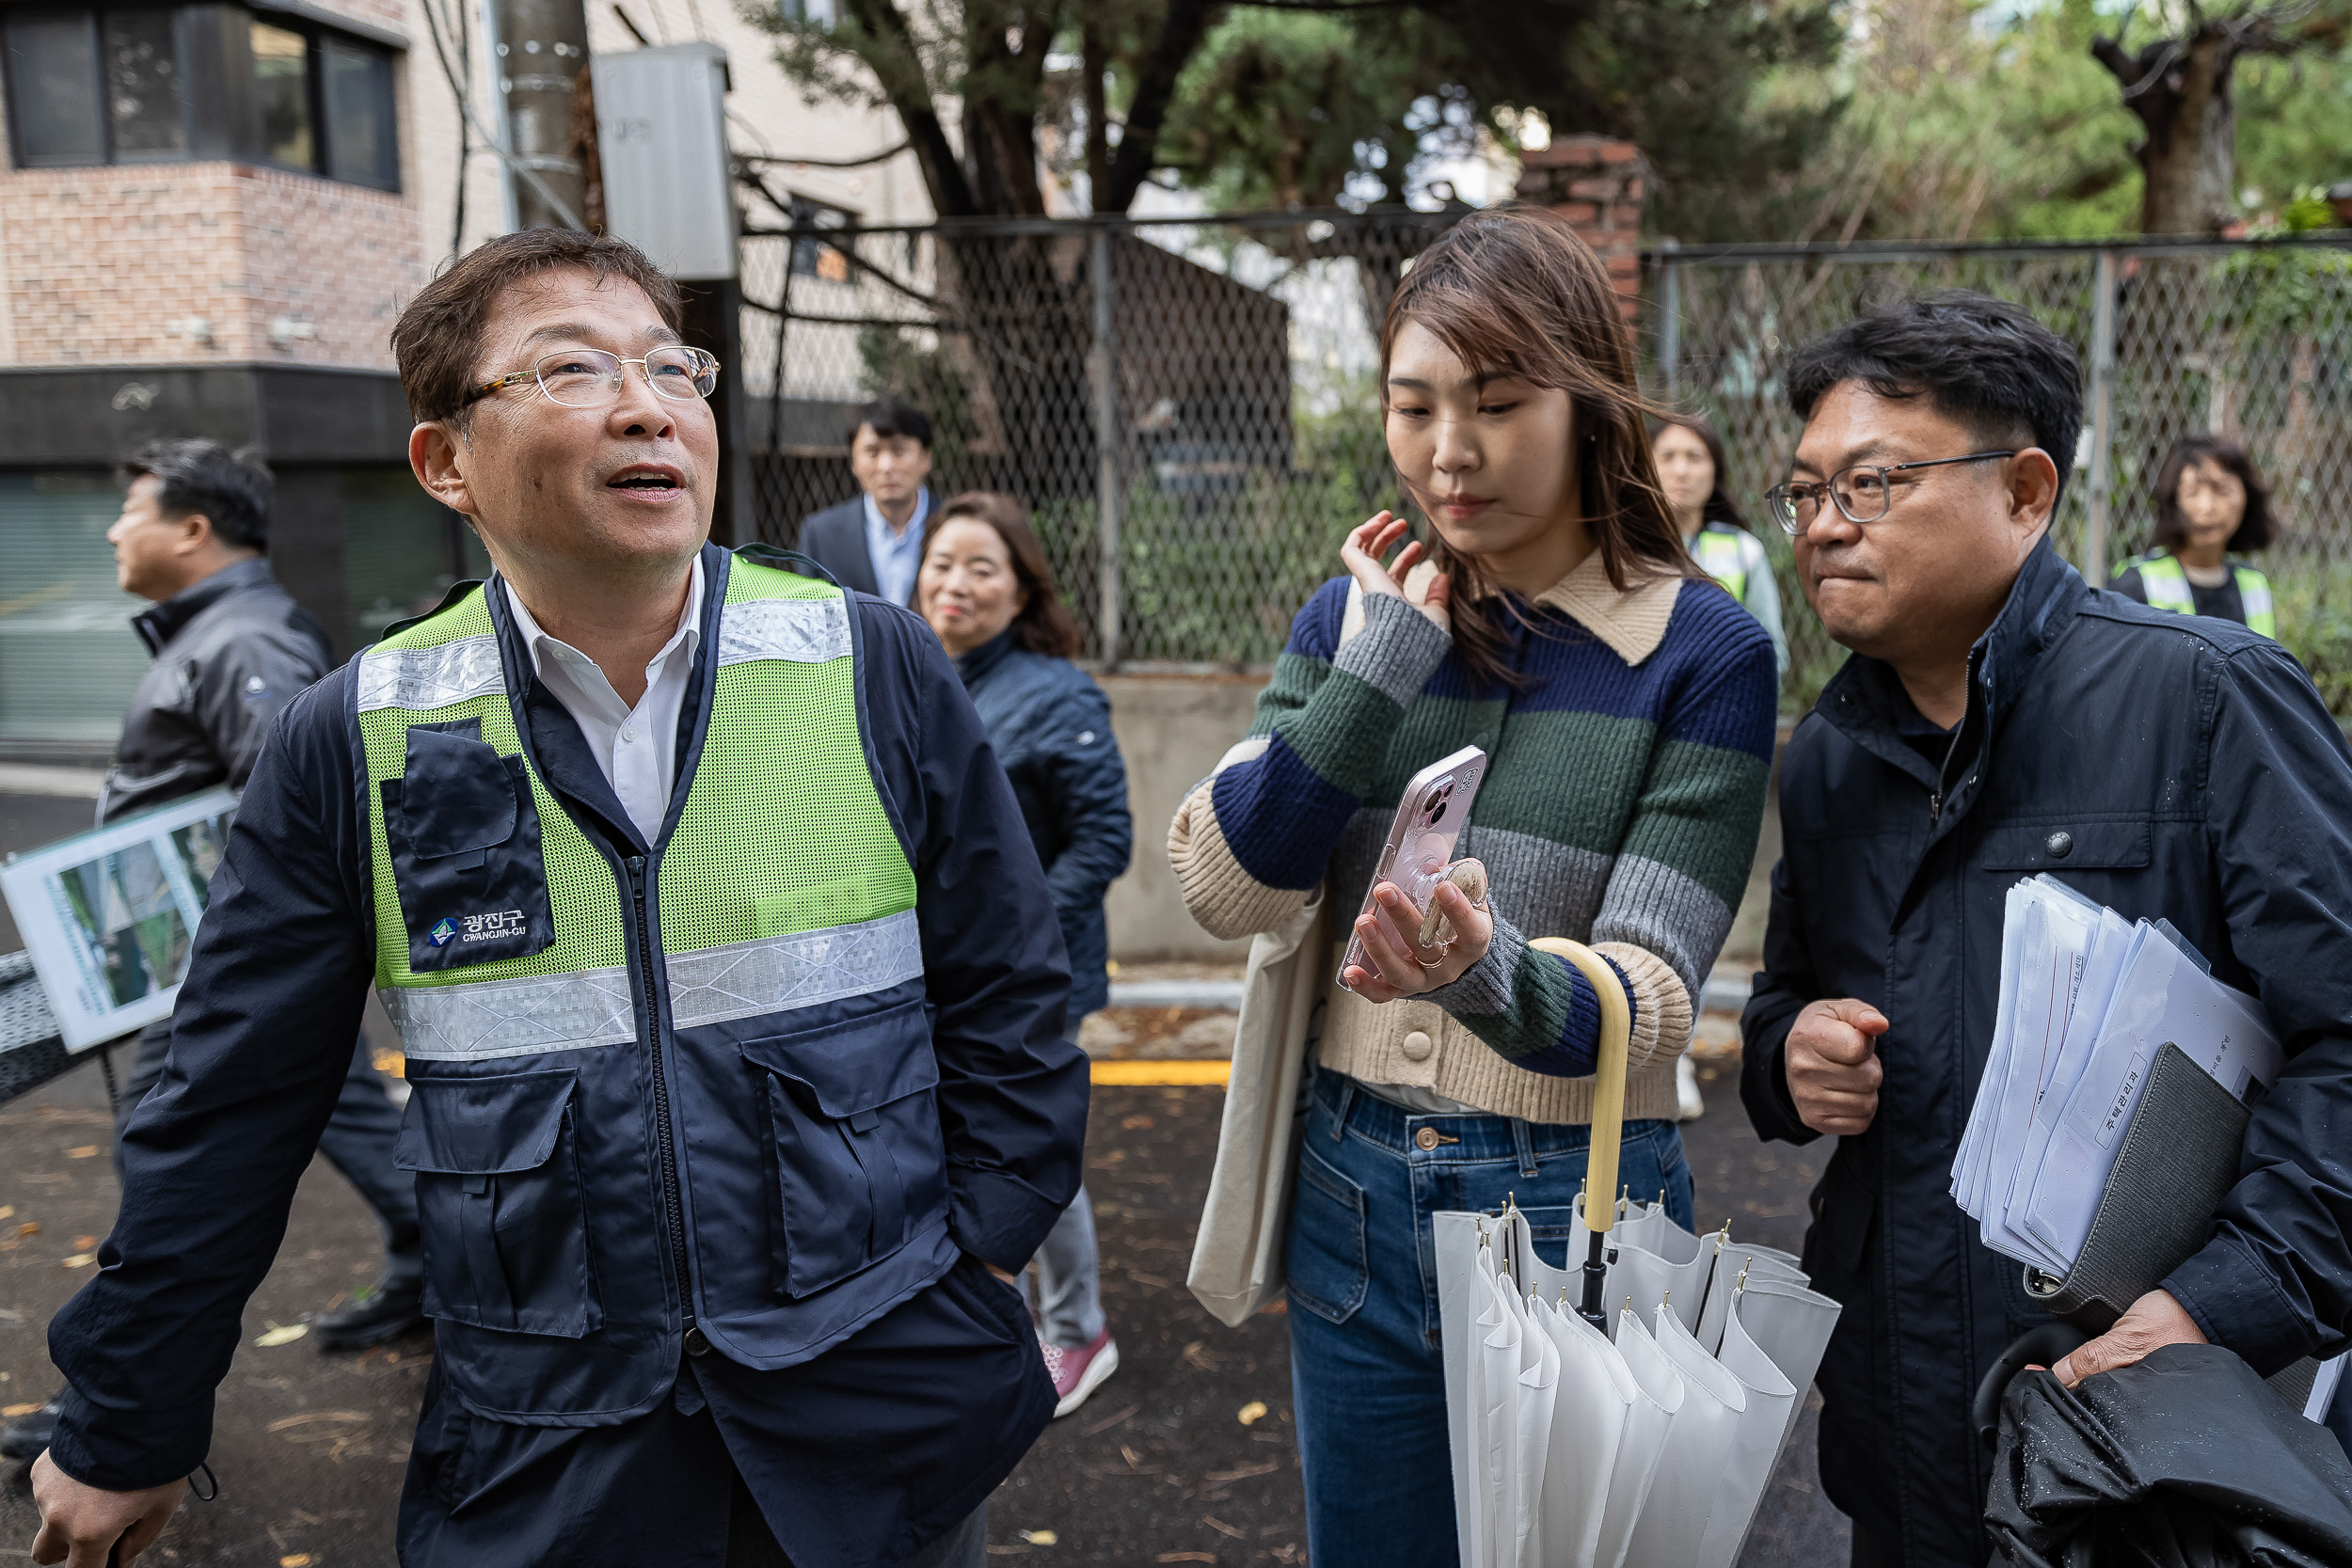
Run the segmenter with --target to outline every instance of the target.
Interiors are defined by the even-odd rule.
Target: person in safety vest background
[[[1081,651],[1084,634],[1056,592],[1050,562],[1021,501],[1009,495],[974,491],[948,499],[930,524],[915,604],[951,656],[1015,793],[1054,896],[1073,974],[1065,1036],[1075,1043],[1083,1018],[1108,1002],[1106,891],[1130,863],[1133,836],[1126,776],[1106,694],[1072,658]],[[1035,1259],[1033,1294],[1043,1356],[1057,1391],[1057,1418],[1074,1412],[1120,1365],[1103,1307],[1092,1203],[1082,1185]]]
[[[1786,678],[1788,659],[1777,585],[1762,542],[1750,531],[1727,488],[1724,448],[1710,423],[1697,416],[1671,415],[1653,421],[1651,436],[1653,457],[1662,488],[1687,547],[1702,570],[1749,610],[1771,637],[1776,678]],[[1687,1053],[1677,1058],[1677,1114],[1680,1120],[1696,1120],[1706,1110],[1692,1057]]]
[[[1057,1399],[1012,1275],[1049,1234],[1079,1183],[1088,1069],[1062,1033],[1070,975],[1057,920],[1019,810],[961,683],[928,626],[905,609],[707,545],[719,449],[708,397],[722,368],[679,341],[676,288],[624,242],[543,228],[488,241],[419,293],[393,330],[419,482],[474,523],[497,569],[310,689],[278,719],[251,777],[178,1004],[169,1069],[126,1130],[127,1194],[97,1276],[53,1321],[49,1347],[69,1386],[50,1451],[33,1469],[40,1563],[131,1564],[158,1535],[208,1448],[215,1389],[339,1091],[370,982],[401,1032],[411,1092],[397,1157],[417,1177],[436,1348],[397,1526],[406,1566],[982,1564],[985,1500],[1050,1418]]]
[[[1701,567],[1746,608],[1771,636],[1777,673],[1785,677],[1788,659],[1779,592],[1763,544],[1748,528],[1727,487],[1724,447],[1709,422],[1696,416],[1673,415],[1653,421],[1652,449],[1661,484],[1689,550]]]
[[[2275,529],[2267,491],[2243,447],[2217,436],[2198,435],[2176,441],[2160,470],[2155,489],[2157,514],[2150,550],[2127,562],[2107,586],[2156,610],[2233,620],[2265,637],[2277,638],[2269,578],[2236,553],[2261,549],[2271,544]]]

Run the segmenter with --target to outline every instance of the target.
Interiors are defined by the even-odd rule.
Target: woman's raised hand
[[[1450,629],[1449,604],[1450,583],[1446,574],[1425,569],[1416,575],[1413,568],[1422,561],[1425,552],[1421,543],[1407,539],[1409,524],[1385,509],[1350,532],[1341,549],[1343,564],[1366,594],[1390,594],[1405,598],[1442,629]],[[1401,540],[1407,540],[1390,564],[1383,566],[1381,559]]]

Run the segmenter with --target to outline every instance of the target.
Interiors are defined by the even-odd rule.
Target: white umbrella
[[[1578,1208],[1585,1256],[1561,1270],[1535,1258],[1527,1220],[1510,1204],[1502,1214],[1438,1213],[1434,1227],[1459,1530],[1466,1568],[1728,1568],[1745,1536],[1836,1320],[1837,1305],[1817,1294],[1788,1254],[1686,1231],[1656,1205],[1627,1197]],[[1604,1011],[1587,1190],[1606,1194],[1615,1183],[1629,1020],[1621,991],[1597,955],[1547,939],[1535,944],[1561,954],[1594,979]]]

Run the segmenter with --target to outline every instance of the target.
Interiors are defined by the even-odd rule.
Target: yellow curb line
[[[1173,1086],[1227,1085],[1232,1063],[1224,1060],[1098,1060],[1091,1063],[1092,1084],[1129,1086]]]

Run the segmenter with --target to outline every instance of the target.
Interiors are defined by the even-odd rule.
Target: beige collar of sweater
[[[1684,579],[1677,576],[1661,576],[1637,580],[1622,592],[1611,585],[1599,548],[1596,548],[1574,570],[1534,599],[1536,604],[1567,614],[1588,629],[1630,666],[1638,666],[1655,652],[1664,637]]]
[[[1637,666],[1654,653],[1664,637],[1684,578],[1663,576],[1637,581],[1622,592],[1611,585],[1597,547],[1569,574],[1535,598],[1535,603],[1573,617],[1630,666]],[[1339,641],[1343,645],[1362,630],[1365,623],[1360,584],[1350,581]],[[1437,568],[1424,561],[1409,570],[1405,585],[1408,597],[1421,601]]]

